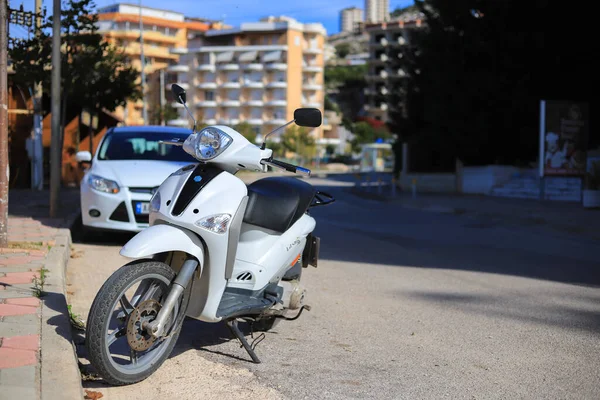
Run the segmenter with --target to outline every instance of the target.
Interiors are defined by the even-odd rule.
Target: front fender
[[[203,245],[200,239],[194,234],[187,229],[163,224],[148,227],[137,234],[122,247],[120,254],[125,257],[132,258],[142,258],[165,252],[176,251],[184,252],[193,256],[199,261],[201,270],[204,262],[204,254]]]

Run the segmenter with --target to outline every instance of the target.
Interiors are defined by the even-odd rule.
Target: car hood
[[[182,167],[191,163],[189,162],[161,161],[157,160],[97,160],[92,167],[90,173],[108,179],[116,181],[122,187],[142,187],[149,188],[159,186],[168,176]]]

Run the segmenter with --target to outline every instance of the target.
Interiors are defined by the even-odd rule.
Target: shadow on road
[[[321,238],[320,258],[334,261],[472,271],[517,276],[582,285],[600,286],[600,245],[582,238],[556,235],[533,230],[528,226],[516,226],[501,219],[431,212],[401,208],[400,205],[359,198],[340,187],[316,187],[330,192],[339,200],[331,205],[310,211],[317,221],[316,235]]]

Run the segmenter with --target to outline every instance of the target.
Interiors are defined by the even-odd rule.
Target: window
[[[205,94],[205,100],[208,101],[214,101],[215,99],[215,95],[214,91],[206,91]]]
[[[172,132],[159,133],[144,131],[122,133],[121,132],[106,135],[99,152],[99,160],[162,160],[177,161],[196,162],[191,156],[184,152],[182,148],[177,146],[172,146],[160,145],[159,141],[176,137],[182,139],[187,138],[188,134],[184,134]]]

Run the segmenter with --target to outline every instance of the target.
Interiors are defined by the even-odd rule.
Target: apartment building
[[[302,24],[289,17],[269,17],[253,23],[243,23],[239,28],[207,31],[188,41],[188,48],[173,49],[171,53],[181,55],[180,62],[169,67],[168,87],[173,81],[181,84],[188,93],[188,105],[199,121],[208,124],[218,124],[235,125],[241,122],[248,122],[260,138],[275,128],[293,119],[294,110],[301,107],[314,107],[323,111],[324,98],[323,83],[323,55],[325,28],[319,23]],[[176,107],[180,107],[180,118],[168,122],[171,125],[189,126],[188,116],[178,103],[172,103]],[[315,139],[322,139],[322,127],[312,130]]]
[[[365,0],[365,23],[377,23],[386,21],[390,19],[389,6],[389,0]]]
[[[99,20],[98,24],[99,32],[111,43],[124,49],[132,65],[141,70],[140,18],[142,26],[143,47],[146,81],[145,93],[146,105],[149,114],[160,105],[161,96],[160,75],[160,71],[165,69],[170,64],[179,60],[179,55],[171,53],[169,49],[186,47],[188,35],[219,28],[220,24],[215,22],[189,18],[180,13],[164,10],[145,7],[124,3],[119,3],[97,9]],[[141,125],[145,123],[142,117],[143,100],[135,102],[130,102],[126,106],[116,110],[115,114],[124,121],[125,125]]]
[[[408,77],[407,73],[402,67],[403,47],[410,43],[411,32],[424,26],[421,15],[410,15],[409,17],[387,22],[375,24],[366,24],[366,30],[369,35],[369,53],[367,83],[367,88],[365,89],[366,101],[364,108],[368,116],[386,122],[388,121],[388,112],[389,106],[386,99],[393,80],[404,79]]]
[[[340,32],[352,32],[356,29],[357,25],[363,21],[363,10],[359,8],[355,7],[351,7],[340,10]]]

